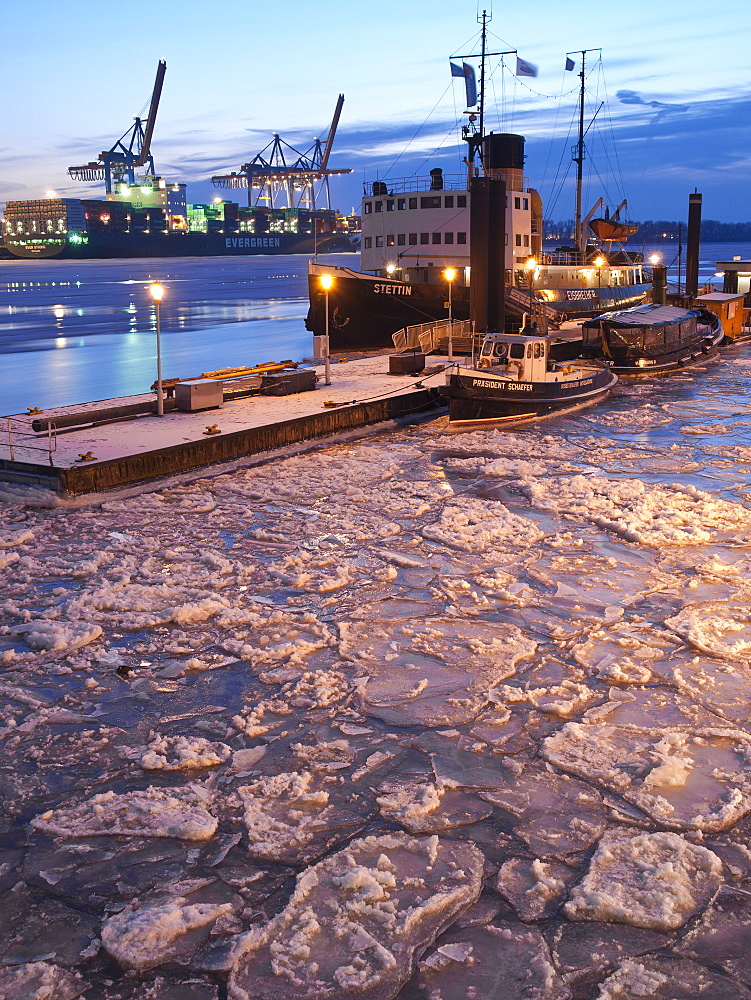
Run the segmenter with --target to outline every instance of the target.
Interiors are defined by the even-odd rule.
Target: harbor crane
[[[104,179],[108,196],[112,193],[114,185],[119,182],[127,182],[130,186],[136,183],[135,170],[145,167],[145,177],[153,177],[155,173],[150,147],[166,69],[166,60],[160,60],[157,67],[156,77],[147,118],[145,122],[139,117],[135,117],[133,126],[108,150],[100,153],[98,159],[82,166],[72,166],[67,169],[71,178],[87,182]]]
[[[325,192],[325,208],[330,208],[329,176],[350,173],[352,169],[329,169],[328,164],[344,100],[344,94],[339,94],[333,118],[324,142],[317,138],[303,154],[285,142],[275,133],[271,142],[249,162],[227,175],[218,175],[211,178],[215,188],[248,188],[248,205],[252,207],[263,203],[267,208],[286,207],[293,208],[305,205],[311,210],[316,210],[316,198]],[[301,192],[296,199],[296,191]],[[316,193],[316,183],[319,187]]]

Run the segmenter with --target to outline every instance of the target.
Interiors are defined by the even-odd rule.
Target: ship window
[[[543,351],[542,344],[534,344],[534,356],[537,360],[543,356]]]
[[[372,212],[372,203],[368,202],[364,202],[364,214],[371,214]]]
[[[444,201],[444,208],[454,208],[454,196],[445,196]]]
[[[466,244],[467,240],[466,239],[466,232],[457,232],[457,244]]]
[[[531,358],[532,356],[532,349],[533,345],[528,343],[526,353],[527,354],[527,358]]]
[[[516,343],[510,345],[509,356],[514,359],[524,359],[524,344],[514,344]]]
[[[517,247],[522,245],[522,238],[521,234],[517,233],[515,237],[515,241]]]
[[[420,207],[423,209],[432,209],[441,207],[441,196],[427,196],[425,197],[421,197],[420,202]]]
[[[404,246],[405,244],[405,234],[402,233],[397,235],[397,245],[400,246]]]
[[[514,205],[515,209],[520,209],[521,207],[521,198],[519,197],[515,197],[514,200]]]
[[[417,233],[410,233],[408,237],[408,241],[410,246],[417,245],[418,240]]]
[[[386,203],[387,211],[394,211],[394,209],[395,203],[393,199],[389,199]]]
[[[457,208],[465,208],[467,202],[466,195],[458,195],[457,198]]]
[[[529,236],[528,234],[524,234],[523,239],[524,246],[528,247],[529,245]]]
[[[379,201],[375,201],[375,212],[378,213],[382,213],[383,209],[383,202]]]
[[[427,233],[421,233],[420,236],[420,244],[423,245],[427,245],[429,242],[429,234]]]
[[[372,247],[372,237],[365,237],[364,243],[365,249],[371,249]]]
[[[454,244],[454,236],[453,232],[445,232],[444,235],[444,244]]]
[[[383,237],[381,236],[377,236],[376,239],[376,247],[383,247]]]
[[[409,198],[409,209],[417,209],[417,199],[416,197],[413,197]]]
[[[509,344],[501,342],[493,344],[493,353],[494,357],[501,358],[506,357]]]
[[[405,210],[406,208],[406,199],[402,198],[401,198],[397,200],[397,209],[400,210]]]
[[[494,345],[487,341],[482,345],[481,355],[488,356],[492,353]]]
[[[393,234],[389,234],[386,238],[386,245],[389,246],[394,246],[395,244],[395,238]]]
[[[438,232],[432,234],[432,242],[435,246],[435,244],[440,244],[441,242],[441,234],[442,233]]]
[[[523,210],[528,210],[529,206],[529,202],[527,198],[523,198],[522,200],[522,204]]]

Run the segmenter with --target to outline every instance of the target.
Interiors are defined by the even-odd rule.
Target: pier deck
[[[151,413],[96,425],[97,414],[118,406],[154,400],[154,393],[0,418],[0,480],[50,489],[61,494],[79,494],[106,490],[225,462],[292,444],[420,412],[438,404],[438,387],[445,381],[441,371],[428,376],[390,375],[388,353],[342,362],[332,359],[330,387],[324,385],[322,364],[315,367],[320,379],[315,390],[284,396],[253,396],[225,401],[221,407],[192,413],[170,409],[161,417]],[[61,428],[51,434],[32,431],[32,421],[61,419],[82,411],[91,412],[92,424]],[[447,359],[431,358],[431,365],[439,365]],[[205,433],[214,424],[216,433]],[[325,408],[327,400],[337,405]]]

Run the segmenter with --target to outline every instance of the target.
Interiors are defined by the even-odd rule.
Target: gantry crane
[[[224,188],[248,188],[248,206],[256,206],[262,203],[269,208],[283,207],[279,202],[286,201],[286,207],[293,208],[306,204],[313,211],[316,207],[316,199],[325,191],[325,207],[330,209],[329,176],[339,174],[352,173],[351,169],[328,169],[328,163],[345,97],[341,93],[338,98],[334,114],[325,142],[317,138],[306,152],[302,153],[285,142],[275,132],[271,143],[248,163],[241,166],[239,171],[212,177],[213,186]],[[300,192],[299,199],[295,194],[296,190]],[[320,182],[317,193],[315,185]]]
[[[160,60],[158,64],[155,82],[147,118],[145,122],[139,117],[135,118],[133,126],[108,150],[100,153],[98,159],[82,166],[70,166],[68,172],[73,179],[84,181],[105,180],[107,195],[112,193],[114,184],[125,181],[130,185],[136,184],[135,170],[146,166],[144,177],[155,176],[154,163],[150,151],[151,142],[166,69],[166,61]]]

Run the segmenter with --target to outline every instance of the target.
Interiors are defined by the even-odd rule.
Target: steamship
[[[333,277],[329,295],[329,330],[331,349],[390,347],[392,334],[406,327],[448,317],[449,297],[453,319],[464,320],[470,317],[470,260],[473,236],[470,221],[473,177],[445,175],[437,166],[427,177],[370,183],[362,203],[361,271],[310,261],[308,275],[310,306],[305,326],[317,335],[325,332],[325,295],[319,280],[324,274]],[[605,311],[629,308],[644,301],[650,286],[642,255],[619,247],[608,252],[592,242],[580,248],[543,249],[542,199],[524,178],[524,136],[491,133],[473,138],[479,150],[483,176],[506,181],[505,212],[501,211],[498,231],[490,234],[488,250],[505,283],[506,312],[510,319],[532,313],[555,326],[566,319],[586,318]],[[456,273],[450,289],[444,273],[450,268]]]

